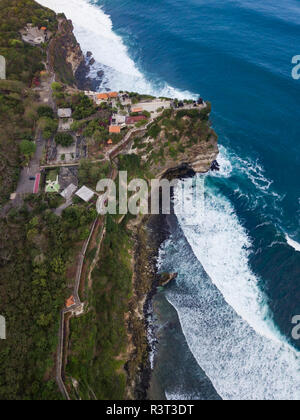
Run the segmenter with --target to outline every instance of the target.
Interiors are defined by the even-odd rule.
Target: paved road
[[[36,150],[35,154],[30,163],[28,167],[24,168],[21,172],[16,192],[18,194],[24,194],[33,193],[35,185],[35,181],[28,178],[32,177],[36,177],[40,172],[40,163],[43,153],[44,148],[46,143],[42,137],[40,131],[36,135],[35,144],[36,142]],[[41,82],[41,86],[35,90],[40,96],[40,100],[42,104],[50,106],[55,112],[55,103],[53,99],[52,92],[52,84],[55,80],[55,75],[49,65],[49,58],[48,56],[46,66],[47,70],[50,76],[46,79]]]
[[[18,194],[32,194],[34,189],[35,181],[28,178],[32,177],[36,177],[40,172],[40,160],[41,160],[45,143],[40,133],[38,133],[36,140],[36,150],[35,154],[30,163],[28,167],[24,168],[21,172],[16,192]]]
[[[71,206],[73,203],[72,198],[68,200],[56,209],[55,209],[54,213],[58,216],[61,216],[63,211],[67,208]]]

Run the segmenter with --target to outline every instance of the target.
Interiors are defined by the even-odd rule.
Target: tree
[[[47,117],[53,119],[54,117],[54,112],[52,108],[48,106],[44,105],[42,105],[38,107],[37,111],[39,118],[43,117]]]
[[[42,117],[39,121],[40,128],[42,129],[43,137],[47,140],[51,138],[55,133],[58,127],[58,123],[57,120],[54,120],[48,117]]]
[[[74,142],[74,140],[71,134],[67,133],[59,133],[55,136],[55,140],[56,144],[60,145],[64,147],[67,147],[71,146]]]
[[[60,83],[56,82],[53,82],[51,86],[52,90],[56,92],[61,92],[63,88],[63,87]]]
[[[34,154],[36,150],[36,146],[35,143],[32,142],[27,140],[22,140],[22,142],[20,144],[20,150],[23,155],[27,158],[29,158]]]

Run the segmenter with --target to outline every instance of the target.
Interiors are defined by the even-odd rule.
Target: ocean
[[[292,57],[299,55],[300,5],[298,0],[285,0],[284,5],[275,0],[184,0],[95,0],[38,0],[43,4],[72,19],[77,37],[84,51],[92,51],[96,62],[91,72],[95,76],[100,69],[105,71],[101,89],[131,90],[163,96],[194,98],[200,95],[213,103],[212,123],[219,137],[221,171],[202,176],[205,187],[205,211],[202,219],[196,210],[180,216],[172,227],[171,237],[161,246],[159,269],[179,272],[175,283],[158,293],[154,307],[159,309],[156,317],[157,327],[162,335],[167,313],[172,314],[174,337],[169,333],[162,336],[163,349],[158,347],[153,375],[160,388],[159,395],[169,399],[191,398],[202,399],[300,399],[300,378],[299,363],[300,341],[292,338],[292,318],[300,313],[300,164],[300,113],[298,102],[300,95],[300,81],[292,78]],[[170,352],[178,352],[168,359],[165,348],[176,339],[178,346],[170,346]]]

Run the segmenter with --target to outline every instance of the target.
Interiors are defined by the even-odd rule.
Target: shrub
[[[74,111],[73,114],[73,118],[77,120],[83,119],[88,117],[95,113],[95,109],[93,101],[86,96],[82,93],[81,93],[77,95],[74,95],[72,99],[73,101],[73,107]]]
[[[37,111],[39,118],[43,117],[54,118],[54,112],[52,108],[48,106],[44,105],[38,107]]]
[[[53,91],[56,92],[61,92],[63,90],[63,86],[59,83],[57,82],[53,82],[51,86]]]
[[[156,124],[151,125],[148,130],[148,134],[151,138],[156,139],[158,136],[161,130],[161,128]]]
[[[40,128],[42,129],[42,132],[44,139],[48,140],[49,139],[54,135],[57,130],[58,126],[58,122],[57,121],[47,117],[42,117],[39,121]]]
[[[20,150],[22,154],[26,157],[30,157],[35,153],[36,147],[35,143],[32,142],[28,140],[22,140],[22,141],[20,144]]]
[[[74,140],[71,134],[67,133],[59,133],[55,136],[55,140],[56,144],[60,145],[64,147],[67,147],[71,146],[74,142]]]

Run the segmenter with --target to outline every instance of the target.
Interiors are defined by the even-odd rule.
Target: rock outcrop
[[[58,29],[55,35],[52,39],[49,45],[49,63],[51,67],[55,72],[57,77],[61,82],[80,89],[91,89],[92,81],[88,76],[90,69],[86,62],[86,58],[83,53],[80,45],[76,39],[73,32],[73,26],[72,21],[65,18],[58,18]]]

